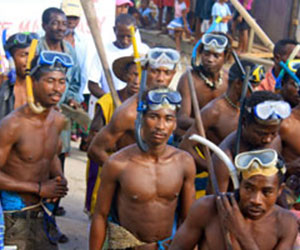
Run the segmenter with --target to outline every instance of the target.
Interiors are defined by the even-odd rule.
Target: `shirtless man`
[[[108,125],[101,129],[99,133],[96,135],[89,148],[88,153],[89,158],[96,162],[101,166],[109,158],[109,153],[135,142],[135,137],[134,133],[135,129],[135,122],[137,115],[137,101],[138,95],[135,94],[124,102],[114,113]],[[172,49],[158,48],[153,48],[148,51],[147,57],[148,63],[146,64],[147,74],[147,87],[150,88],[153,86],[168,86],[176,72],[176,65],[179,61],[179,56],[178,52]]]
[[[300,147],[299,143],[300,137],[299,131],[300,125],[300,103],[299,88],[294,81],[287,75],[282,82],[282,87],[281,94],[285,100],[291,104],[291,106],[295,106],[292,111],[291,115],[286,119],[282,122],[280,129],[280,135],[282,142],[282,155],[287,163],[287,167],[288,175],[294,174],[300,177]],[[299,69],[296,74],[300,79],[300,70]]]
[[[243,79],[240,71],[237,64],[233,64],[230,69],[229,72],[228,88],[226,92],[219,97],[213,100],[203,107],[201,111],[201,116],[206,134],[207,139],[208,139],[217,145],[228,135],[232,132],[237,129],[238,122],[240,110],[239,109],[239,103],[241,95]],[[199,155],[196,150],[197,143],[193,142],[188,139],[192,134],[198,134],[195,122],[193,124],[188,130],[179,146],[182,149],[189,152],[194,158],[196,162],[198,170],[207,170],[206,165],[206,161],[199,157]],[[245,61],[241,61],[244,68],[247,66],[253,67],[255,65],[253,63]]]
[[[122,57],[114,61],[113,66],[113,70],[115,75],[121,80],[127,83],[126,87],[118,92],[121,101],[123,102],[131,96],[135,94],[139,91],[139,79],[137,67],[136,63],[134,61],[134,57],[130,56],[131,57]],[[95,116],[90,126],[90,130],[88,140],[88,144],[101,128],[108,124],[115,110],[115,108],[111,94],[112,93],[107,93],[100,98],[99,98],[96,104],[96,109]],[[101,167],[95,162],[89,159],[87,163],[87,183],[85,203],[85,210],[89,215],[93,214],[97,198],[97,195],[100,183],[100,175],[102,167]]]
[[[146,92],[143,97],[144,111],[142,122],[142,129],[143,139],[149,148],[145,153],[135,144],[129,146],[112,155],[106,162],[103,168],[101,177],[102,181],[99,190],[97,203],[91,226],[90,241],[90,250],[102,249],[106,234],[106,228],[108,228],[108,249],[115,249],[150,249],[160,248],[171,241],[176,231],[176,222],[182,223],[194,199],[194,186],[195,166],[192,158],[189,154],[166,144],[176,125],[176,111],[180,103],[181,98],[179,93],[160,87]],[[106,222],[111,208],[111,214],[112,222]],[[120,239],[120,232],[124,234]],[[124,237],[125,231],[128,236]]]
[[[278,136],[281,120],[290,114],[279,114],[274,111],[272,113],[272,105],[278,105],[284,109],[290,104],[284,102],[280,96],[268,91],[256,91],[246,101],[246,107],[242,122],[242,132],[240,140],[240,152],[248,151],[257,149],[268,148],[273,148],[279,153],[281,153],[281,142],[279,134]],[[229,172],[225,164],[213,154],[212,156],[213,164],[219,186],[221,192],[225,192],[228,190],[232,190],[229,176]],[[230,159],[234,159],[236,137],[238,132],[234,131],[223,140],[219,146],[228,156]],[[270,112],[266,114],[259,115],[255,111],[259,110],[260,105],[265,105],[264,112]],[[266,101],[270,101],[273,103],[269,105]],[[267,115],[266,119],[263,115]],[[210,191],[210,187],[208,187],[208,191]]]
[[[231,51],[231,43],[228,37],[225,34],[211,33],[206,35],[202,39],[202,43],[199,49],[201,58],[201,62],[200,66],[196,68],[194,67],[191,73],[194,82],[200,109],[213,99],[219,96],[225,92],[227,88],[228,75],[222,68],[229,56]],[[181,94],[183,99],[181,108],[178,114],[178,125],[179,129],[186,131],[192,124],[194,120],[192,105],[188,83],[188,77],[186,72],[180,79],[177,89]]]
[[[170,248],[171,250],[188,249],[193,249],[197,244],[199,249],[216,249],[221,250],[226,248],[224,237],[222,233],[221,222],[229,233],[233,249],[250,249],[265,250],[269,249],[284,250],[292,249],[297,236],[298,228],[296,219],[291,212],[276,205],[275,203],[283,188],[283,169],[281,165],[272,163],[267,168],[260,165],[259,161],[255,160],[247,164],[251,166],[246,170],[242,171],[242,177],[239,192],[239,198],[237,201],[233,195],[227,196],[223,194],[217,197],[212,195],[203,198],[195,202],[190,211],[185,221],[178,231],[174,239]],[[246,152],[253,156],[254,151]],[[257,156],[261,153],[256,151]]]
[[[8,79],[1,85],[0,92],[0,120],[15,109],[23,105],[27,102],[26,91],[26,86],[25,75],[26,65],[29,49],[30,44],[33,38],[38,39],[38,35],[34,33],[16,33],[8,38],[7,42],[6,40],[5,50],[9,52],[13,59],[16,68],[15,77],[16,77],[15,82],[12,82],[12,79]]]
[[[71,58],[66,54],[61,54],[54,52],[45,52],[33,59],[31,73],[33,81],[33,90],[35,98],[35,103],[40,103],[46,110],[40,114],[35,114],[27,104],[22,106],[3,119],[0,124],[0,179],[1,201],[5,215],[5,245],[16,245],[18,249],[23,250],[52,249],[59,249],[56,243],[51,244],[47,237],[48,232],[44,230],[44,217],[49,203],[45,204],[46,201],[54,201],[61,197],[65,196],[67,192],[67,184],[63,174],[58,156],[61,146],[59,136],[65,125],[65,117],[55,110],[54,106],[58,103],[66,88],[66,67],[62,65],[64,64],[66,57],[72,62]],[[43,58],[54,58],[56,55],[56,60],[51,65],[47,64],[43,64]]]

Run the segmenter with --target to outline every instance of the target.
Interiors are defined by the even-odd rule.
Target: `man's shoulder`
[[[274,209],[274,213],[277,218],[278,222],[282,225],[289,226],[291,226],[291,223],[297,223],[297,219],[296,215],[289,210],[281,207],[277,205],[275,205]]]
[[[5,128],[6,131],[12,131],[17,130],[19,129],[21,124],[25,117],[24,106],[22,106],[17,109],[14,110],[2,119],[0,121],[0,127],[1,129]]]
[[[216,199],[214,195],[208,195],[204,196],[194,202],[191,208],[191,213],[194,220],[197,220],[202,222],[202,226],[208,225],[210,223],[211,219],[217,216],[216,203]]]
[[[122,123],[128,122],[129,121],[133,121],[136,119],[137,111],[136,112],[137,106],[137,95],[133,95],[124,102],[123,102],[121,106],[116,109],[114,115],[115,117],[122,118]]]
[[[126,162],[126,165],[130,159],[136,155],[140,155],[138,147],[136,144],[131,144],[121,149],[114,153],[108,158],[107,163],[107,164],[112,165],[117,165],[122,164],[123,166]]]

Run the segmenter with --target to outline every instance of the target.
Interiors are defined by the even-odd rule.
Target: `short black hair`
[[[211,34],[222,35],[227,37],[228,41],[228,43],[226,47],[224,52],[225,60],[228,60],[232,52],[232,40],[230,36],[223,32],[211,32]],[[204,45],[205,44],[201,43],[198,50],[200,54],[204,51]]]
[[[230,68],[229,70],[228,81],[229,86],[231,86],[232,82],[237,79],[239,79],[243,80],[243,78],[244,76],[239,68],[237,63],[234,63]],[[252,62],[245,60],[241,60],[241,63],[244,69],[248,66],[250,66],[252,68],[256,65]]]
[[[49,24],[51,16],[52,13],[64,15],[66,14],[60,9],[55,7],[51,7],[49,8],[48,8],[43,12],[42,17],[42,23],[45,24]]]
[[[293,45],[297,45],[299,43],[295,40],[291,39],[283,39],[278,41],[277,41],[274,48],[273,53],[275,55],[282,55],[286,53],[286,45],[290,45],[289,44]]]
[[[243,122],[248,125],[256,122],[255,117],[255,113],[254,115],[253,109],[256,105],[265,101],[271,100],[274,101],[279,101],[284,99],[281,96],[281,95],[268,91],[256,91],[252,93],[250,97],[248,97],[245,101],[245,110],[243,114]],[[249,112],[248,110],[249,108]]]
[[[132,15],[128,14],[121,14],[116,18],[115,22],[115,26],[118,26],[119,24],[128,26],[133,25],[136,27],[136,20]]]

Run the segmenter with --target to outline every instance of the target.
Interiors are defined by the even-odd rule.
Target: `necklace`
[[[223,71],[220,72],[219,79],[215,82],[211,81],[200,71],[199,70],[199,75],[204,81],[207,86],[213,89],[217,89],[223,82],[222,77],[223,79]]]
[[[224,98],[227,102],[228,104],[234,108],[239,110],[240,108],[240,106],[232,102],[232,101],[228,96],[226,93],[224,96]]]

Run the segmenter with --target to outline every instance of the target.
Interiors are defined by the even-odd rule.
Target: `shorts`
[[[236,29],[241,31],[246,30],[250,30],[250,26],[247,23],[243,17],[242,22],[238,23],[237,22]],[[235,11],[233,19],[235,22],[240,15],[239,14],[239,13],[240,12]],[[250,15],[251,15],[251,10],[247,10]]]
[[[158,6],[156,7],[161,8],[165,6],[170,7],[174,7],[174,1],[176,0],[154,0],[154,3]]]
[[[4,241],[6,246],[17,246],[17,250],[58,250],[58,245],[54,243],[50,243],[48,238],[44,229],[44,211],[37,211],[29,210],[31,211],[18,212],[14,213],[4,214],[5,224],[5,232]]]

